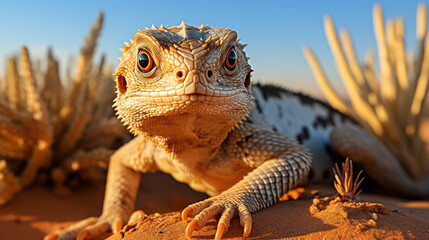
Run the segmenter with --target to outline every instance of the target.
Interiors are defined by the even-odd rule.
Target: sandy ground
[[[398,207],[402,204],[417,204],[410,202],[394,200],[371,195],[361,197],[386,202],[386,206],[391,206],[392,211],[380,204],[364,203],[336,203],[328,205],[327,209],[311,215],[308,207],[312,205],[312,200],[307,199],[281,202],[267,209],[253,214],[253,221],[252,234],[246,239],[306,239],[310,240],[325,239],[429,239],[429,202],[424,202],[425,209]],[[180,220],[180,214],[176,212],[159,215],[151,215],[142,220],[139,227],[127,227],[123,232],[113,236],[108,240],[131,239],[186,239],[183,234],[187,223]],[[211,220],[209,224],[193,234],[193,239],[213,239],[216,229],[216,220]],[[224,235],[224,239],[242,239],[241,235],[243,230],[239,223],[238,219],[234,219],[228,232]]]
[[[365,193],[360,196],[360,200],[375,203],[381,203],[389,209],[389,214],[376,213],[376,217],[364,207],[353,207],[334,204],[327,206],[325,210],[312,215],[309,211],[313,201],[308,197],[295,200],[283,201],[267,209],[253,214],[253,223],[252,232],[249,239],[398,239],[429,239],[429,198],[417,200],[396,198],[378,194],[371,194]],[[56,196],[51,188],[40,186],[33,186],[20,193],[7,205],[0,207],[0,239],[42,239],[45,234],[66,226],[78,220],[92,216],[97,216],[101,213],[105,182],[93,182],[81,186],[73,195],[66,197]],[[115,235],[110,239],[121,239],[122,235],[127,239],[184,239],[183,234],[187,223],[180,220],[179,212],[189,204],[204,199],[207,195],[193,191],[186,184],[178,183],[170,176],[160,173],[142,175],[141,185],[136,203],[136,209],[142,209],[149,215],[142,220],[142,225],[138,229],[132,227],[122,234]],[[194,233],[194,239],[213,239],[215,232],[216,224],[213,219],[208,225],[199,231]],[[238,219],[234,219],[229,230],[225,235],[225,239],[241,239],[242,229],[239,224]],[[317,189],[322,196],[335,193],[333,189],[326,186],[310,186],[311,190]],[[429,143],[429,120],[426,120],[421,134]],[[98,239],[104,239],[111,234],[107,234]]]
[[[62,197],[55,194],[53,190],[47,187],[37,186],[31,187],[20,193],[9,203],[4,206],[0,207],[0,239],[14,239],[18,240],[23,239],[42,239],[45,234],[68,225],[78,220],[93,216],[99,216],[101,212],[104,194],[104,188],[105,182],[96,182],[92,183],[84,184],[73,195],[66,197]],[[193,191],[185,184],[177,183],[174,179],[167,175],[160,173],[154,174],[146,174],[142,175],[141,184],[136,204],[136,209],[143,209],[147,214],[156,213],[164,213],[172,211],[178,211],[192,203],[204,199],[207,195]]]
[[[411,200],[389,197],[373,194],[362,194],[360,200],[381,203],[391,210],[386,216],[377,212],[378,220],[370,222],[373,217],[371,212],[361,212],[336,206],[333,210],[324,211],[311,215],[309,211],[312,201],[309,197],[296,200],[282,201],[274,206],[254,214],[253,215],[254,224],[249,239],[323,239],[337,239],[341,236],[347,238],[354,235],[356,239],[369,239],[376,237],[383,239],[429,239],[429,199],[417,200]],[[70,197],[61,197],[56,195],[48,188],[39,186],[30,188],[22,192],[11,202],[0,209],[0,239],[41,239],[47,233],[68,225],[75,221],[92,216],[98,216],[101,211],[104,188],[104,182],[84,185]],[[143,175],[136,208],[144,210],[149,216],[143,219],[144,223],[138,230],[129,229],[124,235],[128,239],[184,239],[183,234],[187,223],[180,220],[179,211],[190,203],[203,199],[208,196],[193,191],[187,185],[178,183],[168,175],[159,173]],[[216,225],[214,220],[205,227],[199,231],[194,233],[194,239],[213,239]],[[225,239],[241,239],[242,229],[239,224],[238,219],[234,219],[229,230],[225,235]],[[323,186],[312,186],[313,189],[318,189],[321,195],[328,195],[334,193],[334,189]],[[111,237],[111,239],[121,239],[121,234]],[[106,235],[98,239],[103,239],[110,235]]]

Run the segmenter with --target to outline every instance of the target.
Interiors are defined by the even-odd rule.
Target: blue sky
[[[5,57],[18,53],[21,45],[27,45],[33,58],[44,57],[48,46],[52,46],[56,56],[62,60],[60,67],[64,70],[70,56],[76,57],[84,38],[100,10],[105,13],[105,23],[97,51],[97,56],[104,52],[109,62],[116,66],[121,53],[118,49],[140,29],[154,25],[178,25],[182,20],[191,25],[207,24],[217,27],[228,27],[237,31],[243,43],[249,44],[246,50],[254,70],[253,81],[276,83],[293,89],[302,90],[317,95],[318,91],[311,73],[302,53],[302,46],[309,45],[315,52],[336,87],[341,88],[330,51],[323,30],[323,16],[328,13],[332,16],[337,29],[344,27],[348,29],[354,41],[357,53],[361,61],[367,49],[376,47],[372,25],[372,7],[375,1],[324,1],[320,0],[282,1],[123,1],[6,1],[0,0],[0,75],[4,76]],[[400,1],[378,1],[382,5],[385,18],[402,16],[405,21],[407,46],[414,51],[415,45],[415,16],[417,4],[421,1],[408,0]]]

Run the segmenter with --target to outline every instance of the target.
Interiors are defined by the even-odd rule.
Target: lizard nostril
[[[125,77],[121,75],[118,75],[117,78],[117,87],[120,93],[124,94],[126,92],[127,88],[127,83]]]
[[[178,82],[182,82],[184,80],[185,76],[185,71],[182,69],[176,69],[174,74],[175,76],[175,80]]]

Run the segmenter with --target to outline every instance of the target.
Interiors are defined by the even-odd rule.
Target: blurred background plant
[[[72,69],[67,69],[67,80],[60,79],[60,71],[52,50],[48,50],[45,71],[41,69],[41,61],[32,60],[26,47],[22,47],[19,59],[15,56],[7,58],[7,68],[5,77],[0,83],[0,206],[8,201],[18,192],[36,180],[53,184],[58,194],[70,194],[70,187],[76,186],[80,179],[96,179],[105,175],[103,169],[107,168],[109,157],[117,147],[128,141],[132,137],[117,119],[111,106],[115,97],[115,85],[112,75],[113,69],[105,64],[104,55],[98,63],[94,63],[94,54],[103,23],[103,15],[100,13],[85,40],[78,59],[75,77],[70,76]]]
[[[303,47],[304,54],[322,91],[331,105],[343,112],[353,116],[385,145],[397,159],[401,165],[413,179],[421,179],[429,174],[429,160],[423,139],[419,132],[425,112],[424,104],[427,96],[429,76],[429,54],[427,30],[427,12],[425,3],[420,3],[417,9],[416,20],[417,54],[405,49],[404,32],[404,22],[402,18],[389,19],[385,25],[384,21],[381,6],[376,3],[373,8],[373,18],[374,32],[377,43],[379,70],[375,68],[374,52],[370,50],[366,53],[364,64],[359,65],[350,35],[346,29],[341,30],[339,39],[331,17],[327,14],[324,19],[325,34],[335,59],[337,69],[347,92],[348,100],[341,99],[336,91],[328,80],[318,61],[309,47]],[[348,102],[352,103],[349,108]]]

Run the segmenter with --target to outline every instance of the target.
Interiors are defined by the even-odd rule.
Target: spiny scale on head
[[[131,46],[134,42],[134,40],[130,39],[128,40],[131,42],[124,42],[125,45],[121,47],[123,48],[118,49],[123,53],[125,53]],[[121,60],[121,58],[117,58],[120,60]]]
[[[154,25],[150,29],[145,26],[145,30],[138,30],[138,32],[143,32],[158,31],[168,33],[173,33],[177,36],[181,38],[181,40],[177,42],[179,44],[184,41],[188,40],[192,40],[204,43],[208,43],[209,42],[217,37],[221,38],[221,35],[217,34],[230,28],[212,28],[208,25],[201,24],[200,28],[188,25],[183,21],[179,26],[168,27],[168,25],[165,26],[161,24],[159,28]],[[125,43],[121,52],[125,52],[131,45],[134,41],[130,39],[130,43]],[[248,45],[244,44],[238,44],[241,49]],[[212,33],[207,36],[206,33],[211,30],[213,30]],[[237,44],[240,41],[241,40],[237,40]],[[205,39],[203,38],[208,37]]]
[[[177,33],[185,39],[188,39],[188,33],[187,26],[183,20],[180,26],[181,28],[181,29],[179,33]]]

